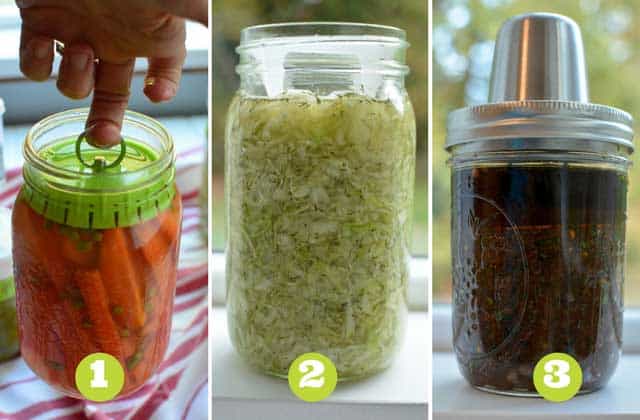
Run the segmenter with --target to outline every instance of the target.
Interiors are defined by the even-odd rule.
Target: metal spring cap
[[[626,112],[612,107],[589,103],[588,87],[582,39],[579,27],[573,20],[561,15],[546,13],[531,13],[513,17],[503,24],[498,34],[495,46],[488,103],[455,110],[448,115],[446,149],[454,153],[487,151],[536,150],[552,150],[594,152],[607,152],[628,155],[634,151],[633,142],[632,117]]]

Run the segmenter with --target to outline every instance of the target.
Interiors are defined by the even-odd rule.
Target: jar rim
[[[236,51],[240,52],[245,49],[267,44],[271,45],[294,41],[298,42],[333,42],[340,41],[347,42],[352,41],[386,43],[396,44],[400,47],[406,48],[410,45],[406,40],[406,32],[400,28],[384,25],[352,22],[293,22],[257,25],[246,27],[241,32],[241,42]]]
[[[53,150],[53,156],[58,156],[64,161],[72,152],[79,161],[80,142],[73,137],[78,133],[68,131],[82,130],[89,113],[88,109],[84,108],[54,114],[36,123],[28,132],[23,149],[25,160],[23,171],[24,183],[18,199],[24,199],[33,210],[47,219],[57,223],[83,229],[106,229],[129,226],[151,219],[170,206],[176,192],[173,142],[170,135],[160,123],[149,117],[130,111],[125,112],[123,128],[126,137],[131,139],[126,150],[126,156],[136,160],[139,166],[128,167],[112,171],[98,168],[95,163],[87,170],[83,168],[87,163],[79,164],[74,161],[70,167],[50,161],[52,148],[61,148],[60,156]],[[125,148],[121,145],[121,154],[116,163],[124,156]],[[127,135],[127,130],[136,133]]]
[[[548,100],[521,100],[482,104],[458,109],[449,113],[447,120],[447,133],[445,149],[454,154],[472,151],[545,150],[596,151],[607,148],[629,155],[634,152],[633,137],[633,120],[630,114],[617,108],[598,104],[572,101]]]
[[[42,158],[39,154],[39,150],[34,146],[34,142],[50,131],[66,124],[86,121],[89,114],[89,108],[77,108],[53,114],[44,118],[33,125],[27,133],[23,147],[23,155],[26,163],[54,177],[66,177],[70,176],[84,178],[95,176],[94,174],[77,171],[55,165]],[[150,133],[160,140],[162,147],[158,152],[158,158],[147,165],[124,173],[101,173],[101,177],[114,178],[124,176],[134,176],[145,172],[150,179],[164,171],[173,164],[175,157],[175,152],[172,138],[168,131],[155,119],[137,112],[126,110],[123,121],[123,130],[129,126],[144,130]],[[138,188],[140,184],[133,184],[131,188]]]

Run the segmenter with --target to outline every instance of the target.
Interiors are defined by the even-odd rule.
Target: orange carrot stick
[[[158,321],[157,316],[153,315],[172,302],[175,286],[177,263],[177,251],[179,244],[178,236],[180,232],[180,200],[174,200],[174,206],[153,219],[130,228],[133,243],[137,245],[141,256],[137,270],[145,275],[147,290],[145,298],[145,306],[148,319],[144,329],[144,335],[157,328]]]
[[[138,274],[135,264],[135,258],[130,242],[122,228],[104,230],[100,252],[100,270],[110,306],[110,312],[119,323],[122,329],[121,333],[132,333],[143,327],[145,320],[144,302],[145,284],[137,280]]]
[[[148,293],[146,297],[147,321],[141,332],[137,347],[136,353],[127,360],[127,367],[128,379],[132,384],[150,376],[161,361],[166,350],[170,329],[176,276],[177,256],[177,244],[174,244],[159,266],[150,267],[153,274],[148,274],[148,281],[153,284],[152,293]]]
[[[91,326],[94,336],[103,352],[110,354],[123,362],[121,342],[118,329],[111,315],[107,295],[100,272],[96,270],[77,270],[74,277],[75,282],[80,289],[83,298],[86,303]]]
[[[75,371],[77,366],[84,357],[96,351],[96,347],[83,329],[78,320],[74,320],[75,309],[71,308],[65,303],[62,305],[57,305],[50,310],[48,314],[51,317],[49,321],[51,334],[55,334],[49,343],[45,343],[45,347],[41,353],[51,373],[61,370],[62,375],[66,375],[66,381],[56,380],[51,382],[58,384],[68,391],[75,391]],[[58,365],[61,357],[62,359],[62,365]],[[78,314],[77,319],[82,318]],[[45,322],[43,319],[39,322]]]
[[[43,307],[35,306],[30,309],[35,313],[46,312],[46,306],[64,302],[67,309],[69,319],[64,323],[75,320],[79,320],[80,316],[73,316],[84,305],[78,289],[74,294],[73,285],[70,281],[73,277],[73,267],[63,259],[59,248],[60,236],[55,230],[53,225],[47,227],[47,221],[40,215],[36,213],[25,202],[21,201],[14,210],[14,225],[16,229],[18,242],[14,245],[18,248],[16,262],[18,269],[19,282],[26,281],[32,289],[30,293],[35,295],[36,289],[44,292],[47,305]],[[46,281],[51,283],[51,287],[47,287]],[[80,326],[80,322],[76,326]]]
[[[61,249],[64,257],[75,265],[87,268],[95,267],[98,260],[98,255],[96,243],[92,240],[84,238],[81,238],[79,232],[71,229],[64,235],[61,231],[62,227],[58,227],[58,230]]]
[[[17,313],[21,330],[21,352],[31,369],[46,380],[54,382],[66,382],[64,368],[65,359],[59,344],[59,334],[56,321],[50,315],[46,318],[41,315],[47,307],[51,313],[55,308],[51,308],[47,295],[47,291],[51,287],[46,287],[38,280],[46,277],[40,266],[24,266],[17,275],[16,293],[20,296],[17,300]]]
[[[132,238],[137,249],[140,249],[145,260],[151,267],[162,262],[171,246],[176,243],[177,238],[180,232],[180,226],[179,213],[177,214],[171,209],[167,209],[155,218],[131,227]]]
[[[66,389],[73,389],[75,366],[86,355],[96,351],[96,347],[82,326],[84,302],[79,294],[73,297],[71,280],[74,271],[61,256],[59,245],[60,239],[52,224],[33,211],[25,201],[18,200],[14,209],[14,220],[17,274],[16,279],[21,330],[24,357],[39,374]]]
[[[25,264],[30,266],[34,264],[39,266],[47,256],[47,252],[52,244],[46,243],[43,239],[40,232],[44,229],[44,219],[33,210],[24,199],[20,198],[16,201],[13,212],[12,221],[14,236],[13,248],[16,252],[18,260],[25,260]]]

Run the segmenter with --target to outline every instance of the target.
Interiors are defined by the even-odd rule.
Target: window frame
[[[59,93],[55,86],[60,58],[56,53],[51,77],[46,81],[38,83],[27,80],[19,70],[19,44],[21,20],[19,10],[15,4],[0,5],[0,48],[0,95],[7,103],[7,110],[4,116],[5,124],[15,124],[33,121],[60,110],[88,106],[90,98],[82,100],[70,100]],[[171,102],[160,104],[154,104],[144,97],[142,91],[145,75],[148,67],[146,59],[137,59],[131,89],[130,108],[154,116],[206,114],[208,101],[206,95],[202,95],[202,90],[208,87],[208,69],[210,38],[209,29],[195,22],[187,22],[187,55],[183,69],[183,76],[178,94]]]

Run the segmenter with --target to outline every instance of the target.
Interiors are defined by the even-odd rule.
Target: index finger
[[[158,0],[160,7],[165,11],[178,16],[201,23],[206,26],[208,26],[208,0],[184,0],[180,1],[170,0]]]
[[[134,68],[135,58],[120,64],[116,64],[102,61],[97,64],[96,70],[94,94],[88,119],[86,124],[87,130],[87,141],[97,147],[109,147],[119,143],[121,139],[121,132],[124,114],[128,104],[130,93],[130,87]]]

